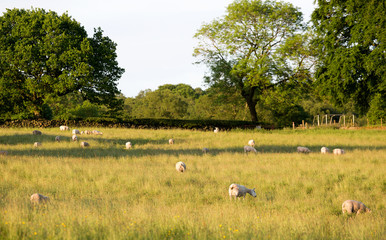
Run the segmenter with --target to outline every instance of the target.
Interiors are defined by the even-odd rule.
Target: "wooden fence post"
[[[295,128],[295,123],[293,121],[292,126],[293,124],[293,131]]]

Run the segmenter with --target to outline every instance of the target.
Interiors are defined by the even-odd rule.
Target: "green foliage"
[[[370,103],[370,108],[367,114],[368,119],[371,124],[379,124],[381,119],[383,119],[384,122],[386,122],[386,102],[385,95],[382,96],[380,93],[377,93],[373,98],[371,102]]]
[[[72,118],[78,118],[83,119],[93,117],[99,117],[100,115],[101,110],[99,106],[95,104],[93,104],[89,101],[87,100],[85,101],[84,101],[82,105],[77,106],[75,109],[69,111],[69,112],[72,116]]]

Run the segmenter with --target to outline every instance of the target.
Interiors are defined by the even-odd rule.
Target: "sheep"
[[[34,135],[42,135],[42,132],[37,130],[35,130],[31,133]]]
[[[132,147],[132,146],[131,142],[126,142],[126,149],[131,149]]]
[[[80,132],[81,136],[82,135],[86,133],[83,131]]]
[[[81,142],[80,146],[83,147],[89,147],[90,146],[88,142]]]
[[[68,126],[66,126],[62,125],[61,127],[60,125],[60,131],[65,131],[70,130]]]
[[[333,149],[333,153],[334,155],[338,155],[345,154],[345,151],[342,149]]]
[[[231,200],[233,196],[235,199],[239,197],[244,197],[244,200],[246,195],[248,192],[251,196],[256,197],[257,195],[255,191],[255,188],[251,189],[248,188],[242,185],[236,184],[234,183],[229,186],[229,195]]]
[[[214,132],[214,133],[218,133],[219,132],[219,128],[217,127],[215,127]]]
[[[249,139],[248,145],[254,147],[255,146],[255,142],[252,138],[250,141]]]
[[[174,144],[174,139],[169,139],[169,144]]]
[[[311,152],[310,149],[309,149],[306,147],[299,147],[301,146],[297,147],[297,152],[300,153],[310,153]]]
[[[78,134],[80,134],[80,131],[76,129],[73,129],[72,133],[73,135]]]
[[[74,141],[78,141],[78,139],[77,135],[72,135],[72,140]]]
[[[0,151],[0,155],[4,155],[4,156],[8,155],[8,152],[3,150],[4,151]]]
[[[55,141],[60,142],[60,136],[56,136],[55,139]]]
[[[185,172],[186,170],[186,164],[180,161],[181,162],[177,162],[176,165],[176,170],[179,172]]]
[[[92,132],[88,130],[84,130],[84,134],[90,135],[91,133]]]
[[[40,147],[42,144],[39,142],[35,142],[34,145],[34,147]]]
[[[329,149],[326,147],[322,147],[321,149],[321,153],[324,154],[329,153]]]
[[[372,211],[368,208],[361,202],[353,200],[347,200],[343,202],[342,206],[342,210],[343,214],[347,212],[349,214],[356,213],[357,215],[361,213],[361,212],[365,212],[367,213]]]
[[[35,193],[31,195],[30,200],[32,204],[36,204],[47,203],[50,201],[49,197],[42,195],[38,193]]]
[[[103,133],[99,131],[95,130],[92,130],[92,134],[99,135],[103,135]]]
[[[209,149],[207,148],[203,148],[202,151],[204,153],[208,153],[209,151]]]
[[[254,147],[250,146],[244,146],[244,151],[245,153],[249,152],[253,152],[257,153],[257,151]]]

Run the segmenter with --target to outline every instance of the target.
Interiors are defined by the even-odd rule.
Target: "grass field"
[[[105,128],[102,136],[80,135],[79,140],[90,142],[90,148],[82,149],[77,142],[72,142],[70,131],[62,132],[57,129],[41,129],[43,136],[34,136],[31,129],[0,129],[0,150],[6,150],[8,155],[0,157],[0,239],[386,239],[386,132],[381,130],[322,130],[232,131],[219,133],[183,130],[156,130],[110,129]],[[348,199],[363,201],[373,213],[350,216],[342,215],[341,204]],[[243,200],[229,200],[228,188],[231,183],[237,183],[256,189],[257,197],[248,196]],[[35,191],[51,198],[50,204],[33,208],[28,199]],[[340,156],[319,154],[322,146],[345,149],[346,154]],[[243,147],[251,139],[255,139],[258,154],[243,154]],[[175,170],[175,164],[178,160],[186,163],[187,171],[181,174]],[[309,154],[296,154],[296,146],[307,146],[313,151]],[[124,149],[126,141],[133,142],[133,149]],[[35,140],[43,143],[39,149],[32,146]],[[210,148],[210,153],[204,154],[200,151],[204,147]],[[168,138],[175,138],[175,145],[168,145]],[[62,142],[58,143],[54,141],[56,135],[61,135]]]

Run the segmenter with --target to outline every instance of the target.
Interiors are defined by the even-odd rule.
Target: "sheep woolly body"
[[[186,171],[186,167],[185,163],[184,163],[180,161],[181,162],[177,162],[176,165],[176,170],[179,172],[184,172]]]
[[[77,135],[73,135],[72,138],[73,141],[77,141],[78,140]]]
[[[42,132],[37,130],[34,130],[33,133],[33,135],[42,135]]]
[[[297,152],[300,153],[310,153],[311,152],[310,149],[309,149],[306,147],[297,147]]]
[[[81,144],[81,147],[89,147],[90,146],[88,142],[81,142],[80,146]]]
[[[214,133],[218,133],[219,132],[219,128],[217,127],[215,127],[214,132]]]
[[[60,126],[60,131],[64,131],[69,130],[69,127],[67,126],[62,126],[64,125]]]
[[[346,200],[342,205],[342,210],[343,214],[347,212],[349,214],[356,213],[357,215],[361,213],[362,212],[370,212],[372,211],[368,208],[361,202],[353,200]]]
[[[76,135],[74,134],[80,134],[80,131],[76,129],[73,129],[72,134]]]
[[[126,142],[126,149],[128,149],[132,148],[132,146],[131,142]]]
[[[255,146],[255,142],[252,138],[252,140],[249,140],[248,145],[252,146],[253,148]]]
[[[35,142],[34,145],[34,147],[38,147],[42,145],[40,142]]]
[[[174,139],[169,139],[169,144],[174,144]]]
[[[229,187],[229,195],[232,200],[232,197],[238,198],[239,197],[245,197],[247,193],[254,197],[258,196],[257,195],[255,191],[255,188],[251,189],[248,188],[242,185],[232,183]]]
[[[203,148],[202,151],[204,153],[208,153],[209,151],[209,149],[207,148]]]
[[[257,153],[257,151],[254,147],[250,146],[244,146],[244,151],[245,153],[249,152],[253,152]]]
[[[333,154],[338,155],[345,154],[345,151],[342,149],[333,149]]]
[[[55,141],[60,142],[60,136],[56,136],[55,139]]]
[[[30,200],[32,204],[35,204],[46,203],[50,201],[49,197],[42,195],[38,193],[35,193],[31,195]]]
[[[329,153],[329,149],[326,147],[322,147],[321,149],[321,153],[324,154]]]

